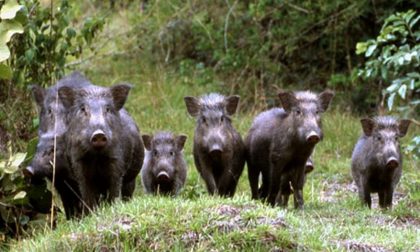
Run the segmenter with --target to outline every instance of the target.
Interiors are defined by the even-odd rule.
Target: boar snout
[[[387,161],[386,166],[386,168],[390,169],[394,169],[398,167],[399,165],[398,159],[394,157],[390,157]]]
[[[27,166],[24,170],[23,168],[23,173],[25,177],[31,177],[35,174],[34,169],[32,166]]]
[[[219,144],[213,144],[209,149],[209,154],[212,156],[216,157],[220,157],[222,155],[223,149],[221,145]]]
[[[312,172],[314,170],[314,166],[312,161],[308,160],[305,165],[305,171],[304,169],[305,174]]]
[[[320,137],[319,134],[314,131],[312,131],[307,135],[306,140],[307,142],[311,144],[315,144],[319,142],[320,141]]]
[[[91,143],[93,147],[99,149],[105,147],[107,143],[107,138],[105,134],[102,130],[96,130],[92,135],[91,139]]]
[[[158,181],[168,181],[170,180],[170,176],[169,175],[166,171],[162,171],[158,173],[157,177]]]

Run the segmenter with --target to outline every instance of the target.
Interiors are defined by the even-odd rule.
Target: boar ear
[[[187,96],[183,98],[185,99],[184,100],[187,108],[188,113],[192,116],[195,117],[199,115],[201,106],[198,99],[194,97]]]
[[[32,94],[32,95],[36,102],[38,107],[41,108],[43,105],[44,100],[46,91],[45,90],[45,89],[35,84],[33,85],[30,86],[30,87]]]
[[[110,91],[113,99],[114,105],[117,111],[119,111],[124,105],[127,99],[129,92],[132,87],[131,85],[127,84],[118,84],[120,85],[116,85],[110,88]]]
[[[237,110],[240,98],[241,97],[237,95],[233,95],[226,98],[226,110],[228,115],[233,115],[236,111]]]
[[[58,93],[60,99],[65,107],[68,108],[72,106],[73,106],[76,97],[76,93],[75,92],[72,88],[65,86],[59,88]]]
[[[328,108],[331,101],[334,96],[334,92],[330,90],[326,90],[319,94],[319,98],[321,106],[322,111],[326,111]]]
[[[184,147],[185,143],[187,139],[187,136],[185,135],[180,135],[175,138],[176,145],[178,150],[182,150]]]
[[[411,122],[412,121],[407,119],[403,119],[399,121],[399,126],[398,124],[399,131],[399,135],[400,137],[404,137],[406,134],[408,130],[409,126]]]
[[[150,151],[152,147],[151,144],[152,140],[152,136],[151,135],[143,134],[142,137],[143,142],[146,149],[146,150]]]
[[[365,135],[367,136],[371,136],[374,128],[376,124],[375,121],[369,118],[363,118],[365,119],[361,119],[362,128]]]
[[[292,92],[282,91],[281,90],[278,94],[281,104],[283,108],[286,112],[290,112],[293,106],[294,106],[297,104],[297,100],[295,96]]]

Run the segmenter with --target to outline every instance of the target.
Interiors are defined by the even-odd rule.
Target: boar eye
[[[202,117],[202,122],[205,123],[206,123],[206,118],[204,117]]]
[[[86,112],[86,110],[85,106],[81,106],[80,111],[84,113]]]
[[[106,107],[106,111],[108,114],[111,110],[109,106]]]
[[[47,112],[50,116],[52,113],[52,109],[50,107]]]
[[[317,116],[320,112],[319,110],[316,110],[316,111]]]
[[[224,120],[224,117],[222,116],[220,120],[220,122],[222,122],[223,124]]]
[[[174,152],[172,150],[170,153],[170,156],[174,156]]]
[[[296,112],[297,115],[301,115],[302,113],[300,109],[297,109]]]
[[[377,141],[381,141],[382,140],[381,136],[378,136],[376,137]]]
[[[156,150],[153,151],[153,156],[157,156],[158,155],[158,151]]]

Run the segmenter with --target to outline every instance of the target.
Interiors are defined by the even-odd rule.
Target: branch
[[[228,26],[229,22],[229,18],[233,10],[237,3],[237,1],[235,1],[233,5],[229,8],[229,10],[225,19],[224,36],[224,41],[225,51],[227,54],[228,49],[227,34]],[[229,7],[229,4],[227,0],[226,1],[226,3]]]
[[[420,126],[420,122],[414,119],[410,119],[414,125],[415,124],[416,126]]]
[[[307,14],[308,14],[312,13],[308,10],[296,5],[290,3],[286,3],[287,5],[299,11],[303,12]]]

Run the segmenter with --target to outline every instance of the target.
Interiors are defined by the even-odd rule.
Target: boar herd
[[[158,132],[153,135],[141,134],[137,124],[124,108],[131,86],[127,84],[120,84],[109,87],[96,86],[77,71],[58,81],[56,85],[46,89],[33,85],[32,91],[39,113],[38,145],[31,164],[22,171],[33,181],[46,178],[52,181],[61,198],[67,219],[79,217],[92,211],[103,201],[112,202],[116,199],[130,200],[136,187],[136,178],[140,173],[144,192],[150,194],[177,195],[184,185],[187,177],[187,166],[182,152],[188,136],[168,132]],[[196,119],[196,127],[193,142],[193,155],[195,165],[206,186],[208,193],[228,197],[233,197],[246,162],[252,198],[264,201],[272,205],[287,207],[289,196],[293,194],[295,208],[303,208],[303,187],[307,176],[314,168],[311,156],[316,144],[323,139],[321,116],[328,108],[334,95],[331,91],[327,90],[318,94],[309,91],[291,92],[281,91],[278,96],[282,107],[269,109],[257,115],[244,141],[232,124],[231,116],[237,111],[240,98],[234,95],[228,97],[214,93],[197,97],[184,97],[187,113]],[[392,117],[381,116],[361,120],[363,132],[353,151],[351,170],[362,202],[371,208],[371,193],[378,193],[380,206],[384,208],[392,206],[393,191],[401,176],[402,159],[398,140],[407,133],[410,120],[398,120]]]

